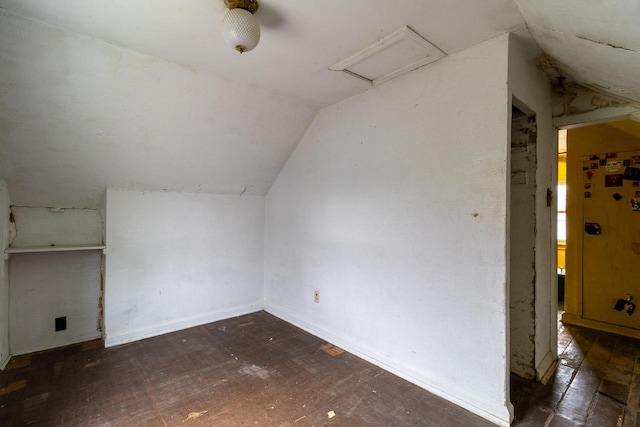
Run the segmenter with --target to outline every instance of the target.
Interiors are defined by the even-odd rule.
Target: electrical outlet
[[[318,290],[314,290],[314,301],[315,303],[319,303],[320,301],[320,295]]]

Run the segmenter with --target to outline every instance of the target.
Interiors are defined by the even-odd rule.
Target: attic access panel
[[[388,36],[363,49],[350,57],[330,67],[334,71],[343,71],[354,76],[365,80],[374,85],[381,83],[445,57],[445,53],[405,25]]]

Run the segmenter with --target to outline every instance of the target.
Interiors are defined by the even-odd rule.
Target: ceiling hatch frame
[[[403,26],[389,35],[357,52],[353,55],[333,65],[329,69],[333,71],[341,71],[366,81],[373,85],[377,85],[406,73],[443,58],[448,55],[407,26]],[[388,66],[389,60],[393,60],[394,53],[401,64]],[[366,70],[367,65],[371,66],[379,70]],[[409,54],[409,58],[401,58],[402,54]],[[385,63],[375,62],[387,60]],[[381,71],[385,67],[389,69]]]

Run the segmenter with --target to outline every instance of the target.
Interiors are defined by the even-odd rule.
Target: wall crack
[[[610,43],[602,42],[585,37],[576,35],[576,38],[594,43],[602,45],[611,47],[615,49],[618,49],[632,52],[636,53],[640,53],[640,51],[638,51],[628,48],[622,46],[618,46]]]

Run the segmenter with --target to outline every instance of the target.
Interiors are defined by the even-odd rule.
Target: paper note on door
[[[622,160],[608,160],[606,164],[606,169],[607,171],[612,172],[616,171],[620,169],[622,165]]]

